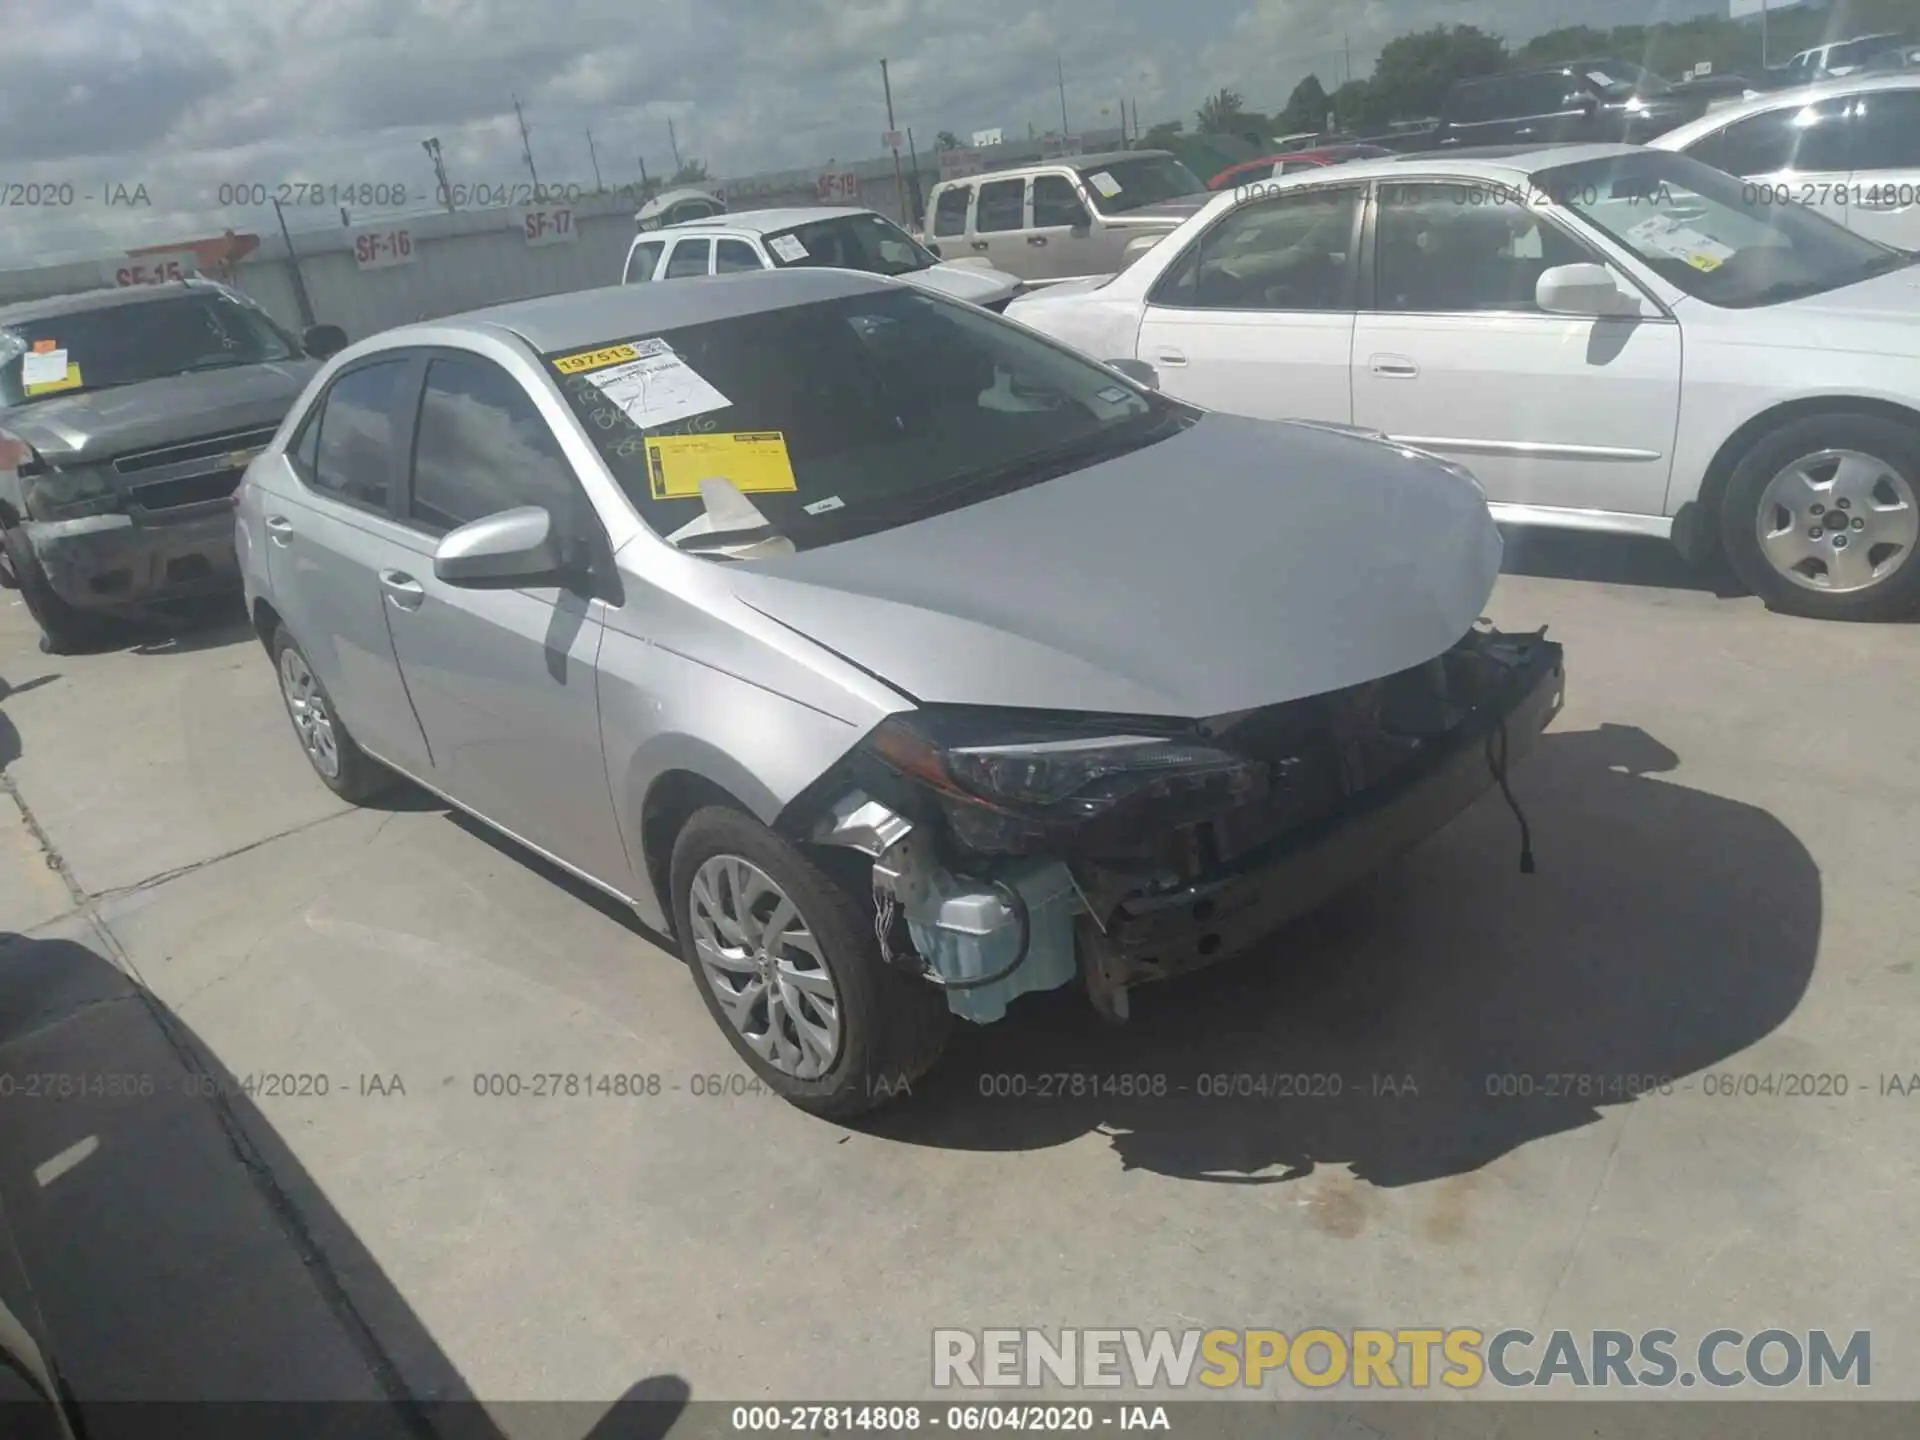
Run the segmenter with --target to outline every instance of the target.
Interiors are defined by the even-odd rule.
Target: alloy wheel
[[[784,1074],[803,1080],[819,1079],[830,1070],[839,1052],[842,1037],[840,998],[818,943],[797,907],[774,880],[752,862],[731,854],[718,854],[700,864],[690,886],[689,911],[696,955],[722,1012],[753,1053]]]
[[[1909,561],[1920,536],[1920,506],[1906,477],[1890,462],[1853,449],[1827,449],[1797,459],[1776,474],[1762,492],[1755,529],[1761,552],[1780,575],[1801,587],[1830,594],[1861,593],[1887,581]]]
[[[336,779],[340,773],[341,759],[333,721],[325,699],[307,663],[298,650],[290,646],[281,652],[279,667],[283,695],[302,745],[315,767],[328,779]]]

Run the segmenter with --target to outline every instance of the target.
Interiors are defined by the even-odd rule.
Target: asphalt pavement
[[[1490,609],[1509,628],[1547,626],[1568,647],[1568,707],[1513,780],[1533,829],[1538,874],[1518,873],[1515,821],[1495,795],[1360,890],[1240,962],[1135,997],[1130,1025],[1107,1031],[1073,994],[1034,997],[999,1026],[965,1032],[908,1102],[849,1127],[818,1121],[755,1093],[674,955],[616,906],[414,790],[353,810],[318,785],[294,742],[258,640],[234,617],[81,657],[44,657],[14,596],[0,604],[0,1048],[0,1191],[68,1372],[82,1396],[361,1397],[408,1428],[413,1401],[607,1401],[638,1393],[750,1399],[930,1398],[933,1327],[1517,1325],[1532,1329],[1871,1329],[1877,1396],[1920,1399],[1920,1238],[1909,1223],[1920,1166],[1920,1099],[1886,1083],[1920,1071],[1912,815],[1920,812],[1920,629],[1797,622],[1694,585],[1658,545],[1520,536]],[[1285,1100],[1220,1076],[1340,1076],[1339,1097]],[[25,1095],[23,1075],[133,1076],[118,1093]],[[534,1075],[630,1076],[626,1094],[525,1094]],[[1147,1095],[1090,1094],[1061,1075],[1146,1077]],[[1804,1097],[1758,1083],[1777,1075],[1829,1077]],[[1669,1093],[1626,1095],[1608,1077],[1658,1077]]]

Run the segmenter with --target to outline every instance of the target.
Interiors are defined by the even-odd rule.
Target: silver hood
[[[917,701],[1199,718],[1294,700],[1388,675],[1434,657],[1459,639],[1480,615],[1498,572],[1502,544],[1478,488],[1457,469],[1377,440],[1306,426],[1209,413],[1186,432],[1107,462],[923,521],[778,559],[743,563],[728,572],[742,601],[886,680]]]

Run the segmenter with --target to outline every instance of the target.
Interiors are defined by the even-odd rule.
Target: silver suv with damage
[[[18,589],[42,631],[42,648],[62,654],[96,643],[108,619],[179,599],[239,588],[232,543],[232,495],[247,464],[267,441],[322,359],[347,343],[335,326],[315,326],[297,341],[248,298],[216,282],[190,280],[171,285],[90,292],[0,307],[0,527],[5,527],[0,583]]]
[[[629,905],[673,936],[716,1023],[769,1087],[816,1114],[851,1114],[901,1092],[935,1060],[952,1018],[991,1023],[1021,994],[1079,983],[1103,1014],[1125,1017],[1130,989],[1231,956],[1436,829],[1498,783],[1561,703],[1560,646],[1480,626],[1502,549],[1479,487],[1458,467],[1340,426],[1266,422],[1198,411],[979,308],[857,271],[794,268],[555,296],[380,333],[334,358],[245,477],[237,515],[248,602],[298,738],[324,784],[356,800],[403,774]]]

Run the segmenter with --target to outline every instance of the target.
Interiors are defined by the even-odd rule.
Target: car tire
[[[821,1117],[847,1118],[906,1095],[937,1059],[945,1043],[951,1015],[938,988],[881,960],[870,915],[860,900],[787,841],[742,811],[717,806],[700,809],[684,825],[673,848],[669,879],[675,934],[704,1002],[740,1057],[768,1087],[798,1108]],[[793,918],[769,937],[766,922],[777,920],[790,904]],[[830,1031],[836,1042],[827,1056],[821,1035]]]
[[[297,738],[317,777],[336,794],[351,803],[360,804],[389,788],[397,777],[361,750],[341,719],[304,652],[284,626],[278,626],[272,636],[271,652],[283,699]]]
[[[1718,518],[1722,552],[1742,583],[1774,610],[1816,619],[1878,621],[1904,618],[1920,608],[1920,428],[1877,415],[1831,411],[1790,421],[1763,435],[1738,462],[1722,497]]]
[[[99,647],[110,631],[107,619],[73,607],[55,591],[24,532],[8,528],[2,541],[15,584],[25,605],[41,631],[41,649],[47,654],[72,655]]]

